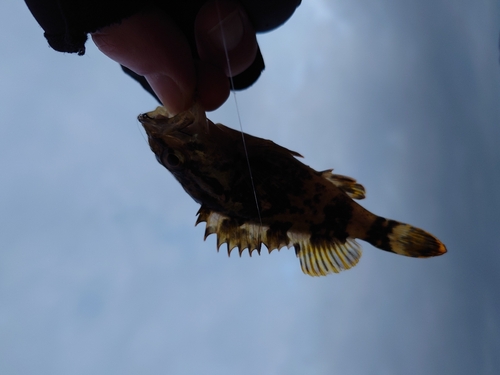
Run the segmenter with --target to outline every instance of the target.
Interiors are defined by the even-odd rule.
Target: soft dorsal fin
[[[297,256],[300,260],[301,267],[303,272],[311,276],[323,276],[331,273],[335,273],[352,268],[357,264],[362,254],[361,247],[354,239],[348,238],[345,243],[337,242],[332,242],[312,245],[308,240],[303,243],[295,243],[294,245]]]
[[[319,172],[325,179],[331,182],[336,186],[346,193],[347,195],[353,199],[365,199],[365,191],[364,187],[360,184],[353,178],[342,175],[334,174],[332,173],[333,169],[323,171]]]

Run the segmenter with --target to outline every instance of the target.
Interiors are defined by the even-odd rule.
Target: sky
[[[204,225],[194,226],[198,206],[151,153],[136,115],[156,108],[156,102],[89,42],[84,57],[51,51],[23,2],[10,0],[0,3],[0,240],[0,374],[19,374],[338,374],[498,374],[500,370],[500,247],[498,239],[500,216],[500,69],[499,58],[500,4],[495,0],[305,0],[285,26],[258,37],[267,67],[261,78],[251,89],[236,94],[244,132],[272,140],[305,156],[303,161],[317,170],[335,168],[335,172],[356,178],[368,191],[362,205],[377,214],[424,228],[445,242],[449,253],[433,259],[413,259],[386,253],[362,242],[363,256],[355,269],[316,279],[303,274],[293,250],[228,257],[223,248],[217,254],[214,235],[203,241]],[[238,129],[235,100],[231,97],[221,109],[208,115],[210,119]]]

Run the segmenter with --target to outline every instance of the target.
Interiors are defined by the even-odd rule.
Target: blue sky
[[[0,370],[2,374],[335,374],[497,374],[500,369],[500,271],[500,245],[497,237],[500,220],[500,71],[499,58],[500,4],[494,0],[377,1],[306,0],[283,28],[258,37],[268,67],[260,80],[250,89],[237,95],[244,130],[302,153],[305,163],[319,170],[330,168],[357,179],[368,191],[363,205],[377,214],[417,225],[438,236],[449,248],[446,256],[421,261],[382,252],[363,242],[363,258],[353,270],[322,278],[304,276],[292,250],[241,258],[216,252],[214,236],[203,242],[204,226],[194,227],[197,205],[152,155],[136,116],[157,106],[153,99],[90,44],[84,57],[53,52],[47,45],[40,29],[22,2],[6,1],[0,5],[1,50],[0,69]],[[208,117],[238,129],[233,99]]]

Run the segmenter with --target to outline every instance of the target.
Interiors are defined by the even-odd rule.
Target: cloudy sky
[[[84,57],[58,53],[48,47],[41,30],[22,1],[4,0],[0,5],[0,270],[0,373],[5,374],[330,374],[498,374],[500,370],[500,87],[499,51],[500,7],[498,0],[305,0],[285,27],[258,37],[268,68],[252,89],[237,94],[244,131],[272,140],[304,155],[304,162],[318,170],[330,168],[359,180],[368,192],[363,205],[377,214],[417,225],[438,236],[447,246],[448,254],[434,259],[412,259],[385,253],[363,243],[364,254],[358,266],[344,273],[316,279],[303,274],[292,250],[241,258],[216,252],[214,235],[203,242],[204,225],[194,228],[196,205],[167,171],[157,163],[146,142],[136,116],[157,106],[154,100],[90,44]],[[232,98],[210,118],[238,128],[234,102]]]

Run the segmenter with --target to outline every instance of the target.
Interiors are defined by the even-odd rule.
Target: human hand
[[[124,20],[119,24],[106,27],[92,34],[93,41],[104,54],[138,74],[144,76],[165,107],[171,114],[176,114],[190,107],[196,93],[197,99],[206,110],[214,110],[224,103],[228,96],[230,88],[227,77],[231,74],[235,76],[249,67],[255,59],[258,47],[253,27],[241,5],[231,0],[210,0],[199,11],[194,25],[197,50],[200,60],[194,60],[187,39],[168,15],[160,11],[152,11],[135,15]],[[230,68],[228,68],[225,47],[229,56]]]

